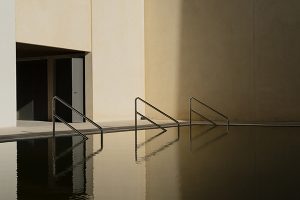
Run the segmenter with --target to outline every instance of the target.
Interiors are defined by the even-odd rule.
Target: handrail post
[[[54,117],[56,113],[55,101],[56,100],[52,99],[52,127],[53,131],[52,138],[52,173],[54,177],[56,173],[56,158],[55,160],[56,155],[56,151],[55,130],[55,117]]]
[[[229,123],[230,123],[228,118],[227,121],[227,133],[229,130]]]
[[[99,130],[102,132],[100,132],[101,136],[101,152],[103,148],[103,129]]]
[[[135,100],[135,159],[137,162],[137,97]]]
[[[55,137],[55,117],[54,117],[56,113],[55,100],[53,97],[52,102],[52,118],[53,132],[53,137]]]
[[[190,140],[191,142],[191,127],[192,123],[191,125],[192,115],[192,111],[191,113],[192,107],[192,100],[190,97],[189,102],[190,100],[189,107],[189,131],[190,135],[189,133]]]

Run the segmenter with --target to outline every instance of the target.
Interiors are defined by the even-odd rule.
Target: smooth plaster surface
[[[232,120],[239,121],[300,121],[299,93],[300,85],[299,79],[300,45],[299,35],[300,31],[300,2],[295,0],[282,1],[276,0],[230,0],[225,3],[220,0],[206,0],[202,1],[196,0],[187,1],[179,0],[145,0],[145,45],[146,95],[146,99],[159,106],[163,110],[177,118],[188,119],[188,99],[192,96],[196,97],[229,116]],[[204,109],[200,111],[215,117]]]
[[[1,60],[0,71],[0,78],[1,82],[0,87],[0,97],[1,101],[0,108],[0,127],[16,126],[16,55],[15,32],[15,9],[14,11],[15,1],[13,0],[2,0],[0,3],[0,22],[1,26],[0,31],[1,38],[0,39],[0,56]]]
[[[91,1],[73,0],[66,0],[62,1],[58,0],[25,0],[27,1],[20,0],[16,0],[16,38],[17,42],[34,44],[78,50],[87,51],[91,51]]]
[[[144,76],[144,6],[143,1],[137,0],[94,0],[92,3],[93,12],[92,10],[92,40],[93,86],[93,119],[97,121],[109,121],[134,119],[134,98],[138,96],[144,97],[145,83]]]

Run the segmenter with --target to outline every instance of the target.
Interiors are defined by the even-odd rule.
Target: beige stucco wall
[[[16,0],[16,38],[17,42],[20,42],[48,46],[79,50],[87,51],[91,51],[91,1],[75,0],[24,0]]]
[[[97,121],[122,120],[134,119],[134,97],[139,96],[144,97],[144,6],[143,1],[137,0],[94,0],[92,3],[93,10],[92,25],[92,52],[93,74],[93,118]]]
[[[299,1],[290,0],[286,1],[274,0],[270,1],[258,0],[249,0],[245,1],[231,0],[224,2],[220,0],[197,1],[171,0],[145,0],[145,12],[146,98],[166,111],[178,118],[188,118],[188,100],[189,96],[195,96],[229,116],[232,120],[245,121],[300,121],[300,96],[297,92],[300,88],[299,76],[300,72],[299,66],[300,58],[297,54],[300,50],[299,29],[300,18],[299,14],[300,6]]]
[[[136,96],[144,97],[144,6],[143,1],[135,0],[126,1],[120,0],[106,1],[102,0],[92,1],[71,0],[63,1],[54,0],[49,1],[27,0],[25,1],[17,0],[16,5],[16,36],[17,42],[19,42],[86,51],[93,51],[88,57],[88,72],[86,78],[88,88],[86,88],[88,99],[86,99],[88,112],[89,117],[93,112],[93,118],[99,121],[133,119],[133,101]]]
[[[1,61],[0,70],[0,100],[1,104],[0,105],[0,127],[16,126],[16,60],[15,29],[15,9],[14,11],[15,4],[15,0],[2,0],[0,3],[0,22],[1,26],[0,31],[0,57]]]

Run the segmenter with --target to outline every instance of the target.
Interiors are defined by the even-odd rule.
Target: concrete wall
[[[78,50],[89,51],[91,50],[91,1],[73,0],[66,0],[62,1],[58,0],[42,0],[44,1],[36,0],[16,0],[16,38],[17,42],[34,44]]]
[[[291,121],[300,120],[300,96],[297,92],[300,88],[299,76],[300,70],[298,66],[300,58],[297,54],[300,50],[299,29],[300,16],[299,12],[300,6],[299,1],[293,0],[284,1],[274,0],[230,0],[225,3],[220,0],[189,1],[177,0],[145,0],[145,12],[146,98],[166,111],[178,118],[188,118],[188,100],[189,96],[195,96],[229,116],[232,120],[247,121]]]
[[[121,0],[106,1],[102,0],[93,1],[69,0],[63,2],[56,0],[47,1],[29,0],[24,1],[17,0],[16,5],[16,38],[18,42],[34,44],[78,50],[89,51],[93,52],[87,56],[86,85],[87,96],[86,99],[87,115],[93,117],[96,121],[113,120],[133,119],[134,97],[139,96],[144,97],[144,88],[145,84],[144,75],[144,6],[143,1],[135,0],[129,0],[125,1]]]
[[[11,126],[16,126],[16,61],[15,32],[15,0],[2,0],[0,3],[0,22],[1,26],[0,31],[1,38],[0,39],[0,57],[1,61],[0,68],[0,78],[1,82],[0,87],[0,103],[1,101],[0,108],[0,127]]]
[[[134,119],[134,97],[139,96],[144,97],[144,6],[143,1],[137,0],[94,0],[92,3],[92,42],[93,84],[93,116],[96,121],[121,120]]]

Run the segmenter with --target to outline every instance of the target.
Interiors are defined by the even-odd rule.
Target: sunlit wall
[[[0,127],[11,126],[16,126],[16,59],[15,29],[15,9],[14,11],[15,1],[13,0],[2,0],[0,3],[0,22],[1,26],[0,31],[1,38],[0,39],[0,56],[1,60],[0,71],[0,78],[1,82],[0,87],[1,92],[0,95],[1,102],[0,107]]]
[[[91,51],[91,1],[71,0],[66,0],[62,1],[58,0],[46,0],[42,1],[36,0],[16,0],[16,38],[17,42],[64,48],[69,49],[88,51]]]
[[[79,0],[56,1],[50,0],[43,1],[31,0],[26,1],[16,0],[16,40],[18,42],[70,49],[91,52],[86,57],[85,69],[86,93],[86,111],[87,115],[97,121],[126,120],[134,118],[133,112],[134,106],[134,98],[138,96],[144,97],[145,90],[144,69],[144,5],[143,1],[135,0],[114,0],[110,1],[100,0],[83,1]]]
[[[123,120],[134,119],[134,98],[138,96],[144,96],[144,35],[144,5],[143,1],[137,0],[94,0],[92,6],[93,9],[92,14],[92,51],[93,73],[93,113],[94,119],[98,121],[119,120]]]

